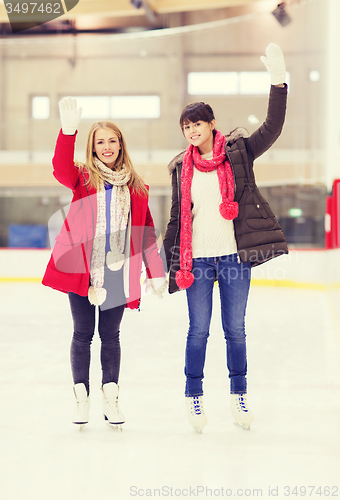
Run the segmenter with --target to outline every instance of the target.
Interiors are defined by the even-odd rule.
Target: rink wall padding
[[[288,254],[272,259],[261,265],[252,269],[252,284],[263,286],[280,286],[304,288],[325,290],[331,287],[340,286],[340,273],[338,263],[340,255],[340,249],[331,250],[321,249],[291,249]]]
[[[340,326],[340,249],[314,249],[310,250],[300,249],[290,250],[289,255],[282,255],[254,268],[252,272],[252,286],[262,286],[296,288],[324,291],[329,299],[335,319]],[[0,249],[0,283],[20,282],[25,283],[40,283],[50,256],[51,249]]]
[[[306,288],[324,290],[331,288],[340,288],[340,268],[339,264],[340,254],[340,249],[329,250],[321,249],[313,250],[295,249],[289,251],[289,255],[282,255],[254,268],[252,272],[252,284],[258,286],[280,286]],[[0,278],[1,282],[18,281],[41,281],[43,275],[50,256],[51,249],[5,249],[0,249]]]
[[[329,302],[330,308],[334,322],[340,330],[340,268],[339,264],[340,254],[340,249],[334,249],[304,250],[300,249],[298,250],[290,250],[289,255],[283,255],[253,269],[252,276],[252,286],[266,286],[277,287],[300,288],[307,290],[320,290],[324,292]]]
[[[51,253],[51,249],[0,249],[0,282],[11,282],[15,281],[24,282],[41,282],[41,281]]]

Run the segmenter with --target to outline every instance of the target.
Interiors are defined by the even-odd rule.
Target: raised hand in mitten
[[[266,56],[261,56],[260,58],[270,75],[271,79],[271,84],[276,85],[283,84],[286,80],[286,71],[284,57],[282,52],[279,46],[271,42],[266,49]]]
[[[62,130],[63,134],[68,135],[74,135],[79,125],[81,119],[82,109],[81,107],[78,108],[76,99],[69,97],[62,99],[59,103],[59,109],[61,122],[62,126]]]

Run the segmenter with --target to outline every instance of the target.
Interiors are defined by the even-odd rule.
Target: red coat
[[[57,141],[53,162],[53,174],[60,183],[72,190],[73,194],[73,199],[59,235],[56,238],[56,242],[42,281],[44,285],[63,292],[73,292],[83,296],[87,296],[89,286],[91,257],[97,214],[96,189],[85,184],[88,174],[86,170],[78,168],[74,163],[74,149],[76,136],[65,135],[60,131]],[[130,213],[131,221],[130,255],[129,264],[129,295],[127,299],[127,306],[133,309],[138,307],[140,301],[141,291],[140,283],[142,263],[144,261],[148,278],[165,277],[164,265],[158,250],[153,220],[148,205],[148,196],[138,194],[130,189],[131,209]]]

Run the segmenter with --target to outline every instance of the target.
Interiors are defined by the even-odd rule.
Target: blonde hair
[[[130,179],[127,185],[132,187],[132,189],[142,195],[148,195],[148,191],[141,177],[138,175],[133,166],[127,150],[127,146],[122,133],[118,127],[113,122],[107,121],[98,121],[93,124],[89,132],[87,141],[86,152],[86,164],[84,167],[88,170],[89,176],[88,184],[98,190],[99,188],[100,180],[104,180],[102,174],[96,166],[94,160],[96,156],[94,149],[94,140],[96,131],[100,129],[107,129],[111,130],[115,133],[119,140],[120,150],[114,166],[115,170],[121,170],[124,164],[128,173],[130,173]]]

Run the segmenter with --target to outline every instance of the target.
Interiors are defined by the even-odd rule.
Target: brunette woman
[[[273,144],[280,134],[284,123],[287,93],[285,81],[285,64],[281,50],[275,43],[267,46],[266,57],[260,57],[272,77],[268,111],[265,122],[249,137],[245,130],[237,128],[226,136],[215,128],[215,118],[212,108],[207,104],[200,102],[188,105],[183,111],[180,118],[181,129],[189,144],[188,149],[173,159],[169,166],[172,177],[172,200],[171,213],[164,241],[164,245],[169,271],[169,293],[185,288],[187,297],[189,320],[185,359],[186,385],[185,389],[186,403],[189,421],[197,431],[201,432],[207,421],[203,406],[203,383],[206,348],[212,312],[212,301],[214,282],[218,281],[220,296],[222,323],[226,344],[226,355],[230,381],[231,409],[236,422],[248,430],[254,418],[247,405],[247,367],[245,317],[251,274],[251,267],[288,252],[284,235],[272,211],[255,184],[253,162]]]

